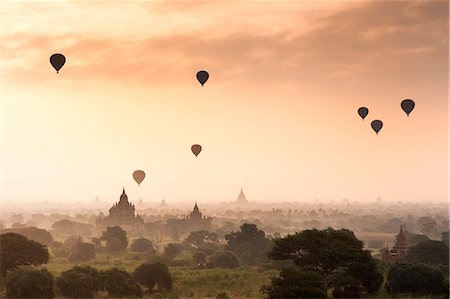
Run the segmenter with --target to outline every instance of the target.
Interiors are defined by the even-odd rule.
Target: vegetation
[[[102,289],[108,292],[109,296],[114,297],[122,297],[137,296],[142,297],[142,292],[141,287],[133,280],[132,276],[128,272],[114,268],[113,269],[107,270],[100,273],[99,278]]]
[[[151,263],[145,263],[140,266],[134,271],[133,276],[136,281],[141,284],[145,286],[152,292],[156,285],[160,289],[164,289],[168,290],[172,289],[172,277],[169,272],[167,266],[161,263],[149,264]]]
[[[130,247],[130,251],[138,252],[155,253],[155,250],[151,241],[145,238],[141,238],[135,240]]]
[[[327,291],[322,276],[316,272],[310,271],[304,271],[300,269],[292,268],[284,268],[277,277],[272,278],[270,285],[262,287],[262,292],[269,298],[327,298]]]
[[[49,259],[49,254],[46,246],[34,241],[28,239],[20,234],[12,233],[8,233],[0,235],[0,273],[2,277],[5,277],[8,270],[13,270],[22,265],[39,265],[47,263]]]
[[[345,275],[350,277],[354,280],[360,280],[369,293],[376,293],[382,284],[383,279],[382,274],[378,271],[376,262],[367,250],[363,250],[363,243],[354,236],[353,232],[345,229],[337,230],[329,228],[325,230],[306,230],[274,241],[275,245],[269,255],[272,259],[279,260],[292,260],[297,267],[304,271],[313,271],[321,275],[327,288],[341,287],[342,284],[336,285],[335,274]]]
[[[116,226],[112,227],[108,227],[103,233],[100,239],[107,242],[106,245],[108,251],[113,252],[121,252],[125,251],[128,246],[128,242],[127,235],[126,231],[124,230],[119,226]]]
[[[172,259],[181,254],[183,250],[183,246],[181,244],[177,243],[169,243],[164,249],[164,255],[169,258]]]
[[[98,271],[94,268],[88,266],[84,267],[79,267],[77,266],[69,270],[62,272],[61,276],[57,278],[56,284],[58,288],[65,297],[72,298],[93,298],[96,292],[100,290],[100,287],[98,275]]]
[[[435,264],[449,265],[449,247],[444,243],[440,241],[431,240],[422,242],[410,248],[406,260],[410,262],[417,262],[431,264]]]
[[[89,243],[85,243],[79,238],[77,242],[75,244],[71,251],[69,258],[70,261],[78,262],[79,261],[87,261],[92,259],[95,258],[95,248],[94,244]]]
[[[28,266],[22,266],[17,269],[8,273],[6,280],[6,298],[54,298],[54,288],[53,290],[54,280],[53,275],[46,269],[37,270],[39,269],[34,269]]]
[[[405,293],[409,293],[415,296],[423,296],[449,293],[448,292],[448,283],[446,284],[442,273],[438,270],[426,265],[420,264],[412,264],[400,263],[392,266],[389,271],[387,277],[386,288],[389,294],[395,295]]]

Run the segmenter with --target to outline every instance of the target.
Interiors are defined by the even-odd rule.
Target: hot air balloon
[[[140,183],[144,180],[145,176],[145,172],[141,170],[137,170],[133,172],[133,176],[134,180],[138,183],[138,186],[140,186]]]
[[[201,151],[202,149],[201,145],[195,144],[191,146],[191,150],[194,154],[197,157]]]
[[[401,107],[405,113],[406,113],[408,117],[409,115],[413,110],[415,106],[415,104],[413,100],[409,99],[406,99],[401,102]]]
[[[372,128],[376,133],[378,136],[378,132],[382,129],[383,125],[383,122],[380,120],[374,120],[373,122],[372,120],[371,126]]]
[[[50,62],[53,67],[54,67],[57,72],[58,74],[59,72],[59,71],[63,66],[65,63],[66,59],[64,55],[60,54],[57,53],[50,56]]]
[[[198,81],[200,82],[202,86],[205,84],[209,77],[209,75],[207,71],[202,70],[198,72],[197,72],[196,76]]]
[[[368,115],[369,111],[368,108],[364,107],[360,107],[358,110],[358,113],[360,117],[364,120],[364,118]]]

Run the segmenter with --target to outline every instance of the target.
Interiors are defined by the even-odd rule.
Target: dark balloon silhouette
[[[144,180],[145,176],[145,172],[141,170],[137,170],[133,172],[133,176],[134,180],[138,183],[138,186],[140,186],[140,183]]]
[[[196,74],[197,80],[201,83],[202,87],[207,81],[209,77],[209,75],[207,71],[202,70],[200,71]]]
[[[373,122],[372,120],[371,126],[372,128],[376,133],[378,136],[378,132],[382,129],[383,125],[383,122],[379,120],[374,120]]]
[[[193,146],[192,144],[191,150],[194,154],[197,157],[201,151],[202,149],[201,145],[195,144]]]
[[[50,62],[53,67],[54,67],[57,72],[58,74],[59,72],[59,71],[63,66],[65,63],[66,59],[64,55],[60,54],[54,54],[50,56]]]
[[[364,120],[366,116],[367,116],[369,112],[368,108],[364,107],[360,107],[358,110],[358,113],[360,117]]]
[[[413,100],[409,99],[406,99],[401,102],[401,107],[405,113],[406,113],[408,117],[409,115],[413,110],[415,106],[415,104]]]

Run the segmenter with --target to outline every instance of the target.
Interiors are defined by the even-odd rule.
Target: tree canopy
[[[134,281],[132,277],[128,272],[115,268],[101,272],[100,272],[99,276],[100,284],[102,289],[108,292],[110,297],[114,297],[137,296],[142,297],[142,292],[141,287]]]
[[[283,238],[274,240],[275,246],[269,254],[269,257],[276,260],[292,260],[296,266],[305,271],[313,271],[318,273],[324,278],[327,288],[333,287],[332,275],[338,272],[343,272],[361,281],[369,292],[373,293],[377,291],[381,285],[382,281],[382,275],[377,269],[377,263],[371,256],[369,251],[363,249],[363,242],[357,239],[351,231],[345,229],[337,230],[330,228],[324,230],[307,230],[290,235]]]
[[[436,264],[449,265],[449,247],[444,243],[440,241],[432,240],[422,242],[410,248],[409,248],[407,257],[404,260],[412,262],[417,262],[431,264]]]
[[[14,233],[8,233],[0,235],[0,274],[4,277],[8,270],[12,270],[21,265],[39,265],[47,263],[49,258],[49,254],[46,246],[34,241],[28,239],[22,235]]]
[[[438,270],[426,265],[420,264],[415,264],[399,263],[393,265],[389,270],[386,285],[386,289],[389,294],[393,294],[410,293],[414,296],[423,296],[439,294],[446,292],[448,295],[448,288],[446,288],[443,274]]]
[[[145,286],[152,292],[156,285],[160,289],[172,289],[172,277],[167,266],[161,263],[155,263],[153,264],[147,263],[141,265],[133,272],[133,276],[136,281]]]
[[[115,226],[113,227],[107,227],[106,231],[103,231],[103,233],[100,239],[107,242],[106,245],[109,251],[116,252],[125,251],[128,246],[127,232],[124,230],[119,226]]]
[[[155,250],[151,241],[145,238],[139,238],[134,241],[130,247],[130,250],[136,252],[143,252],[154,253],[155,251]]]
[[[54,288],[53,290],[54,280],[53,275],[46,269],[37,270],[27,266],[22,266],[17,269],[8,273],[6,280],[6,298],[54,298]]]
[[[94,268],[89,266],[83,267],[76,266],[69,270],[62,272],[60,277],[57,278],[56,284],[58,288],[65,297],[72,298],[93,298],[96,292],[100,290],[99,280],[98,275],[99,277],[98,271]]]

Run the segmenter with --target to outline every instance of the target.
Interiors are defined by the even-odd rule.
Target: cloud
[[[448,25],[448,2],[393,2],[377,1],[356,4],[328,15],[318,14],[307,29],[281,25],[277,31],[268,32],[230,26],[229,31],[219,34],[209,34],[207,29],[166,35],[150,35],[146,38],[105,36],[76,33],[61,35],[39,35],[23,33],[5,36],[1,49],[6,63],[6,77],[17,83],[33,83],[35,78],[51,80],[48,61],[50,49],[59,49],[69,58],[61,74],[75,81],[95,80],[101,82],[120,82],[128,84],[162,85],[190,84],[196,70],[205,68],[211,72],[214,80],[228,84],[255,84],[264,85],[297,83],[313,89],[319,89],[329,85],[353,82],[377,82],[389,85],[387,77],[395,78],[396,84],[425,80],[430,73],[446,74],[448,46]],[[290,12],[295,17],[301,17],[303,12],[299,10]],[[170,8],[176,4],[164,4]]]

